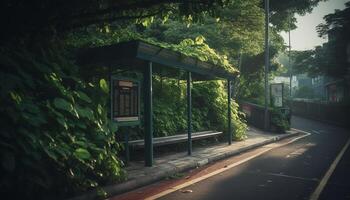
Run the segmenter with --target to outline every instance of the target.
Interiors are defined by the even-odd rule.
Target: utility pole
[[[269,95],[268,86],[269,60],[269,0],[265,0],[265,107],[264,120],[264,124],[265,130],[267,130],[269,126],[269,122],[268,117],[269,117],[268,112],[268,105]]]
[[[289,41],[289,51],[288,58],[290,74],[290,100],[292,100],[292,78],[293,74],[292,69],[293,69],[291,65],[291,39],[290,35],[291,23],[291,16],[289,16],[289,29],[288,33]]]

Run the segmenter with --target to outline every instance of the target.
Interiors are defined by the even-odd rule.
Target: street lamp
[[[269,0],[265,0],[265,75],[264,73],[265,79],[265,105],[264,122],[264,126],[265,130],[267,130],[269,125],[269,123],[268,116],[269,118],[268,111],[268,102],[269,98],[268,89],[268,79],[269,61]]]
[[[288,32],[289,44],[288,62],[289,62],[288,65],[289,63],[290,77],[290,100],[292,100],[292,77],[293,75],[292,76],[293,71],[292,73],[291,58],[291,39],[290,35],[291,25],[291,17],[289,13],[289,28]]]

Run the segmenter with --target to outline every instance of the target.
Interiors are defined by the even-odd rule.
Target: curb
[[[121,183],[113,185],[106,186],[101,188],[108,194],[107,196],[109,197],[124,193],[132,190],[138,188],[145,186],[175,174],[193,169],[202,166],[206,165],[210,163],[234,156],[239,154],[271,143],[297,135],[300,133],[294,130],[290,130],[292,131],[287,131],[287,134],[279,135],[265,141],[261,142],[248,146],[232,151],[221,154],[217,154],[208,158],[198,158],[199,160],[189,163],[183,166],[178,167],[173,165],[169,165],[167,171],[159,171],[158,173],[151,176],[146,176],[141,179],[132,179],[128,181]],[[95,190],[83,195],[68,199],[69,200],[91,200],[98,199],[97,191]]]

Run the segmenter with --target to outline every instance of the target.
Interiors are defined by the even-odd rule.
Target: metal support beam
[[[113,88],[112,75],[112,70],[110,65],[108,68],[108,78],[109,86],[110,102],[110,120],[113,121],[113,94],[114,96],[113,92]]]
[[[231,81],[229,80],[227,80],[227,85],[228,107],[228,144],[231,145],[232,141],[232,135],[231,118]]]
[[[290,110],[290,114],[292,113],[293,103],[292,85],[293,73],[293,66],[291,64],[291,39],[290,32],[291,20],[289,20],[289,33],[288,31],[289,39],[289,56],[288,54],[289,62],[290,78],[290,105],[289,103]]]
[[[153,117],[152,86],[152,62],[149,62],[149,63],[145,70],[144,75],[144,121],[145,135],[144,139],[145,147],[145,166],[151,167],[153,164]]]
[[[125,149],[125,157],[126,155],[125,159],[126,165],[128,165],[130,161],[130,157],[129,144],[129,133],[127,132],[124,133]]]
[[[268,111],[269,94],[268,87],[268,82],[269,64],[269,0],[265,0],[265,71],[264,75],[265,81],[265,103],[264,122],[264,126],[265,130],[267,130],[269,126],[269,121],[268,116],[269,118]]]
[[[188,142],[188,155],[192,155],[192,140],[191,136],[192,132],[192,109],[191,84],[191,72],[187,72],[187,124]]]

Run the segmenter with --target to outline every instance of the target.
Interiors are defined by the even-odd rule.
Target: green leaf
[[[78,158],[84,160],[90,159],[91,157],[91,155],[88,150],[81,148],[79,148],[75,150],[74,155]]]
[[[116,132],[118,128],[117,123],[115,123],[115,122],[110,120],[110,129],[112,133],[115,133]]]
[[[195,38],[196,45],[197,43],[198,45],[203,44],[205,40],[204,36],[200,35],[199,36]]]
[[[34,104],[32,103],[34,102],[26,102],[22,104],[22,108],[27,111],[33,114],[40,114],[40,110],[38,106]]]
[[[92,101],[84,92],[78,91],[76,93],[78,97],[88,103],[91,103]]]
[[[70,112],[72,111],[72,104],[65,100],[66,99],[59,98],[55,98],[54,101],[54,105],[56,108]]]
[[[65,119],[62,117],[56,117],[57,121],[67,130],[68,130],[68,126]]]
[[[18,104],[20,104],[22,100],[21,96],[15,92],[10,92],[10,95],[13,100]]]
[[[97,110],[100,115],[102,115],[103,109],[103,108],[99,103],[97,109]]]
[[[108,195],[106,191],[99,187],[98,189],[97,187],[97,196],[104,199],[107,198],[107,194]]]
[[[87,147],[87,142],[85,141],[76,141],[75,143],[82,147],[86,147],[85,148]]]
[[[54,152],[51,152],[50,150],[43,146],[43,148],[47,155],[51,158],[57,162],[58,160],[58,159]]]
[[[108,85],[105,79],[100,79],[99,85],[100,83],[100,88],[106,93],[110,92],[109,91]]]
[[[90,120],[93,120],[94,118],[93,111],[89,108],[82,108],[77,106],[76,109],[79,115],[86,118]]]
[[[84,129],[88,128],[87,127],[85,124],[80,121],[79,121],[75,123],[77,127],[78,126],[80,128]]]

